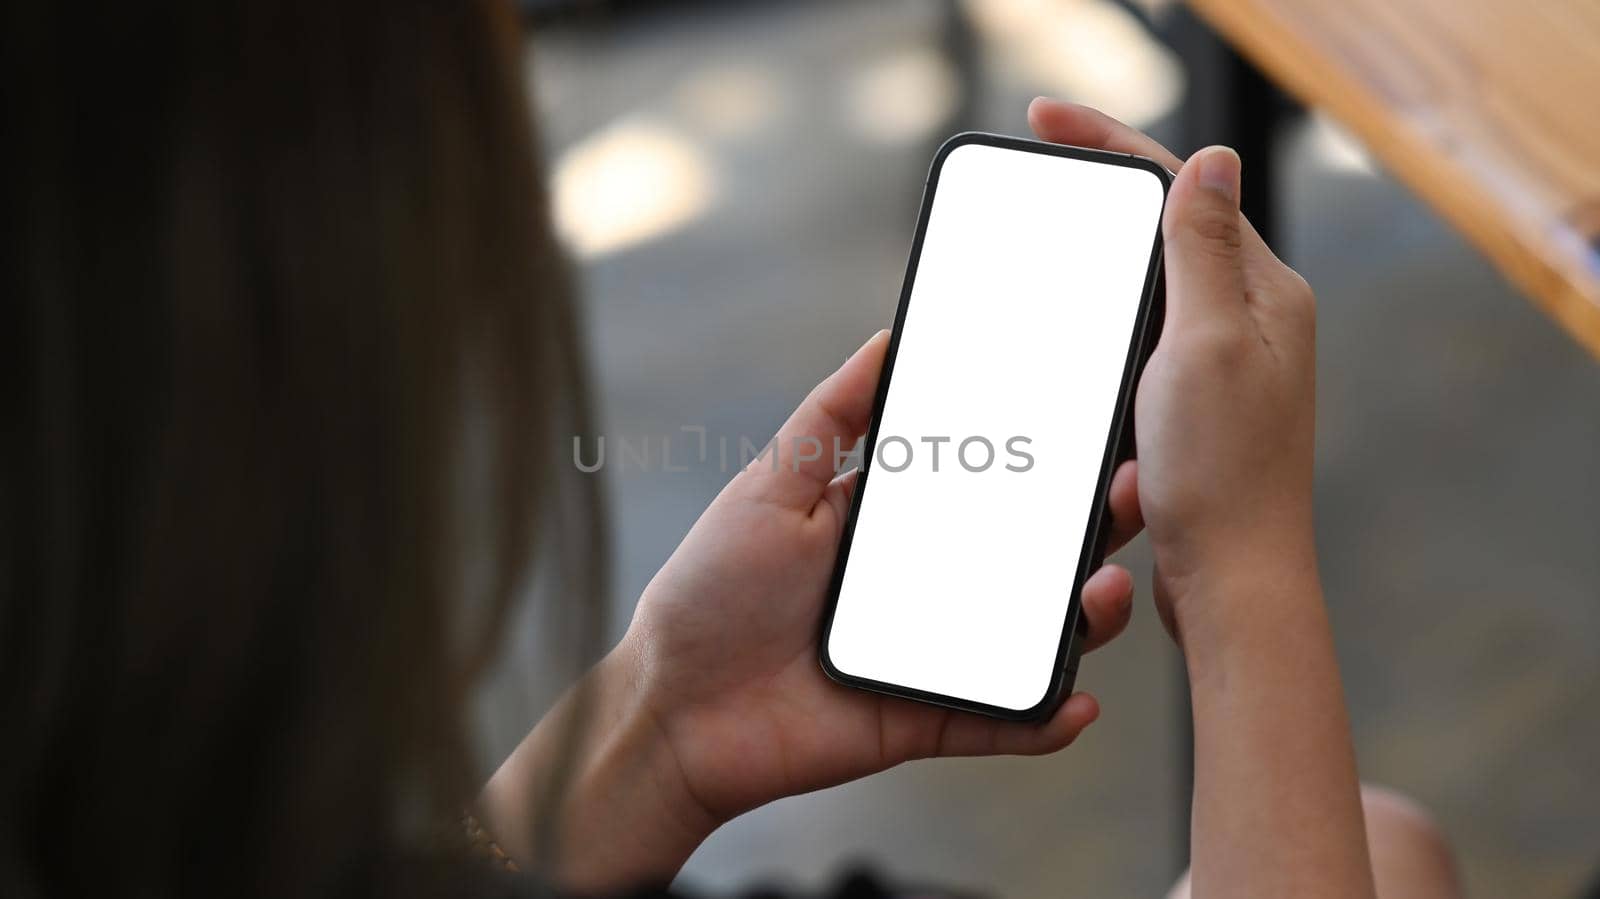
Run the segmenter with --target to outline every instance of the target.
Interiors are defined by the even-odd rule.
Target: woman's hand
[[[1028,110],[1033,130],[1044,140],[1145,155],[1178,172],[1163,217],[1167,306],[1163,335],[1140,381],[1136,410],[1139,497],[1155,557],[1157,605],[1185,654],[1190,680],[1195,739],[1192,859],[1192,896],[1361,896],[1373,894],[1352,745],[1315,560],[1311,504],[1314,404],[1314,310],[1311,292],[1302,279],[1273,255],[1239,210],[1240,159],[1226,147],[1202,150],[1185,163],[1151,139],[1091,109],[1040,98]]]
[[[1092,696],[1077,692],[1043,724],[1010,723],[850,689],[828,680],[817,661],[820,620],[854,481],[854,472],[835,476],[831,448],[852,446],[866,429],[888,340],[881,331],[812,391],[775,437],[770,451],[732,478],[646,589],[624,641],[586,678],[590,739],[573,774],[564,808],[557,876],[569,887],[595,892],[670,878],[702,839],[728,818],[767,802],[862,777],[913,759],[935,756],[1050,753],[1068,745],[1100,712]],[[513,857],[530,857],[535,840],[528,803],[539,773],[556,765],[559,730],[573,709],[569,700],[544,720],[497,773],[477,803],[488,825]],[[1107,564],[1086,581],[1082,594],[1091,651],[1119,634],[1129,622],[1133,585],[1127,570]],[[1110,492],[1113,552],[1141,529],[1132,463],[1116,471]]]
[[[849,781],[918,758],[933,756],[1049,753],[1068,745],[1099,713],[1093,697],[1076,693],[1044,724],[1009,723],[845,688],[830,681],[819,668],[817,642],[822,611],[854,485],[854,472],[836,478],[831,448],[852,446],[866,430],[888,336],[881,331],[812,392],[775,437],[776,465],[765,455],[736,476],[710,506],[647,589],[613,663],[630,665],[642,712],[649,714],[681,772],[687,820],[705,831],[745,810],[778,798]],[[1133,581],[1124,569],[1107,565],[1086,582],[1083,593],[1091,649],[1114,637],[1128,623]],[[1116,479],[1113,494],[1114,549],[1139,528],[1131,469]]]
[[[1155,555],[1157,606],[1174,637],[1185,643],[1188,630],[1209,625],[1205,617],[1218,610],[1187,601],[1201,580],[1238,574],[1315,573],[1311,505],[1314,409],[1314,299],[1307,282],[1275,256],[1239,210],[1240,160],[1230,148],[1203,149],[1186,164],[1154,140],[1094,110],[1040,98],[1029,107],[1029,122],[1040,139],[1147,156],[1180,173],[1170,191],[1163,223],[1167,308],[1163,333],[1139,383],[1135,411],[1138,460],[1137,494]]]

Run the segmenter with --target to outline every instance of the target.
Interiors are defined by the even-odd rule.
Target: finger
[[[842,536],[843,529],[848,516],[850,506],[853,499],[855,487],[859,477],[859,469],[851,469],[833,480],[824,491],[824,500],[833,513],[837,532]]]
[[[1092,108],[1039,96],[1028,107],[1028,120],[1033,131],[1041,140],[1077,146],[1145,156],[1176,172],[1183,166],[1183,161],[1156,140]]]
[[[936,754],[940,756],[1040,755],[1057,751],[1071,744],[1085,728],[1098,718],[1100,711],[1098,703],[1092,695],[1080,692],[1069,697],[1050,719],[1042,723],[1010,722],[959,712],[948,712]]]
[[[835,458],[848,452],[867,428],[890,332],[881,330],[856,351],[839,369],[814,388],[779,431],[765,453],[752,462],[742,473],[765,500],[806,512],[813,510],[835,478]]]
[[[1130,620],[1133,606],[1134,582],[1130,573],[1119,565],[1109,564],[1099,569],[1085,581],[1080,595],[1087,624],[1087,634],[1084,647],[1085,652],[1093,651],[1114,639],[1124,631]]]
[[[1141,532],[1144,526],[1137,488],[1137,460],[1130,460],[1122,463],[1115,472],[1108,491],[1108,505],[1111,516],[1111,528],[1106,551],[1108,555],[1115,553]]]
[[[1209,147],[1197,152],[1175,179],[1169,193],[1163,220],[1168,325],[1179,322],[1179,332],[1191,327],[1215,325],[1242,314],[1244,310],[1243,218],[1239,211],[1240,159],[1234,151],[1225,147]]]
[[[1040,96],[1030,103],[1028,111],[1029,124],[1040,139],[1057,143],[1140,155],[1154,160],[1175,173],[1180,172],[1186,162],[1153,138],[1093,108]],[[1273,262],[1278,261],[1248,220],[1243,223],[1244,241],[1251,254],[1262,254]]]

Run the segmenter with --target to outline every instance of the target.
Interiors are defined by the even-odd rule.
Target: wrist
[[[527,868],[545,864],[547,876],[568,889],[594,894],[667,881],[719,823],[694,800],[663,731],[646,698],[639,665],[631,644],[626,640],[596,666],[527,737],[490,782],[479,802],[491,829],[509,853]],[[564,763],[568,730],[574,726],[581,732]],[[542,796],[559,795],[559,806],[547,811]],[[554,857],[539,858],[541,848]]]
[[[692,852],[720,823],[694,797],[656,712],[647,697],[647,687],[631,643],[626,640],[595,669],[591,692],[596,703],[590,729],[569,789],[564,816],[570,830],[562,838],[562,882],[586,891],[607,890],[634,885],[669,882]]]
[[[1300,540],[1280,534],[1277,540],[1235,544],[1234,551],[1214,556],[1168,574],[1168,566],[1157,556],[1160,585],[1170,603],[1173,629],[1193,675],[1206,672],[1213,663],[1244,652],[1249,658],[1291,648],[1307,636],[1327,637],[1327,624],[1315,551],[1309,535]]]

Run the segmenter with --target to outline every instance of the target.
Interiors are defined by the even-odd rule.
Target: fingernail
[[[846,362],[867,349],[867,347],[884,335],[889,333],[888,329],[880,329],[870,338],[866,341],[854,352],[847,358]]]
[[[1239,156],[1232,148],[1219,146],[1210,148],[1203,152],[1199,161],[1199,170],[1198,177],[1202,186],[1221,193],[1232,202],[1237,203],[1240,195],[1241,161]]]

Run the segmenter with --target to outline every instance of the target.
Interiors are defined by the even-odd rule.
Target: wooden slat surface
[[[1359,136],[1382,163],[1458,228],[1585,347],[1600,357],[1600,0],[1190,0],[1190,5],[1244,55],[1301,101],[1326,111]]]

